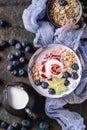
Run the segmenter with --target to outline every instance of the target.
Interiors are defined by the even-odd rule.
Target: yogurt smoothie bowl
[[[74,51],[67,47],[63,45],[57,44],[51,44],[45,49],[43,49],[41,48],[35,52],[36,53],[32,56],[30,61],[29,62],[28,71],[29,69],[29,79],[31,84],[37,92],[38,92],[42,95],[48,97],[61,97],[66,95],[72,92],[77,86],[81,78],[81,66],[80,61],[78,57]]]

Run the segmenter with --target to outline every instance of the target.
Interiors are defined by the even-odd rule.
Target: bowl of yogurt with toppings
[[[31,58],[28,65],[28,74],[29,80],[33,88],[40,94],[46,97],[57,98],[63,97],[69,94],[73,91],[75,90],[79,83],[81,79],[82,69],[79,57],[77,55],[73,50],[66,46],[59,44],[49,44],[47,48],[43,49],[41,48],[36,51]]]

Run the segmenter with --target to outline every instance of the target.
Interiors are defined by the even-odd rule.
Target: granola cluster
[[[77,18],[79,15],[80,8],[78,3],[77,0],[66,0],[67,2],[68,3],[64,6],[62,6],[59,4],[59,0],[51,0],[48,10],[48,14],[50,19],[54,24],[58,26],[62,26],[66,24],[72,24],[76,22]]]
[[[72,51],[65,49],[61,48],[61,53],[64,55],[60,58],[60,62],[64,63],[63,64],[63,73],[67,71],[71,73],[74,72],[76,72],[76,70],[74,70],[71,68],[72,64],[76,63],[77,65],[78,63],[76,57],[76,56]]]

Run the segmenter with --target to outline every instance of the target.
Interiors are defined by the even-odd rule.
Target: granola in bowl
[[[78,1],[80,0],[65,0],[67,1],[63,0],[49,0],[47,7],[47,14],[50,21],[56,26],[63,26],[67,24],[76,24],[80,19],[82,15],[82,7],[80,2]],[[65,5],[64,2],[62,3],[59,2],[64,1],[65,1]]]
[[[75,52],[69,48],[63,45],[57,44],[51,44],[45,49],[43,49],[41,48],[35,52],[35,53],[31,58],[29,62],[28,70],[29,80],[34,89],[42,95],[46,97],[51,97],[55,98],[62,97],[69,94],[70,93],[75,89],[80,81],[81,77],[81,64],[79,59]]]

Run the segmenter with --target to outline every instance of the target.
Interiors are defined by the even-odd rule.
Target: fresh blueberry
[[[8,43],[10,44],[8,45],[14,46],[17,42],[18,41],[12,38],[10,39],[9,39]]]
[[[71,68],[74,70],[78,70],[79,68],[78,64],[77,63],[73,63],[75,64],[72,64]]]
[[[44,122],[40,122],[39,127],[40,129],[44,130],[48,130],[49,126],[49,123],[46,121],[42,121]]]
[[[15,55],[11,53],[9,53],[7,57],[9,59],[7,60],[13,61],[15,59]]]
[[[7,70],[10,71],[14,70],[14,66],[11,64],[10,63],[7,67]]]
[[[18,73],[19,73],[19,76],[26,76],[27,74],[27,73],[24,69],[20,69]]]
[[[0,40],[0,50],[2,50],[7,46],[7,42],[5,41]]]
[[[72,78],[74,79],[78,79],[78,74],[75,72],[74,71],[71,75]]]
[[[35,80],[34,82],[36,86],[42,85],[41,84],[40,80]]]
[[[2,121],[0,126],[1,128],[5,128],[5,130],[8,126],[8,123],[4,121]]]
[[[18,76],[18,71],[17,70],[13,70],[11,73],[12,75],[17,76]]]
[[[25,127],[22,127],[21,130],[29,130]]]
[[[66,79],[64,85],[67,86],[70,84],[70,81]]]
[[[26,46],[25,48],[25,52],[28,53],[32,52],[31,51],[31,50],[30,46]]]
[[[48,94],[54,95],[55,94],[55,90],[51,88],[49,88],[48,92],[50,93]]]
[[[17,52],[16,50],[16,55],[18,58],[23,56],[24,55],[22,51],[18,50]]]
[[[20,129],[20,124],[16,122],[13,122],[12,125],[15,129]]]
[[[25,42],[20,43],[22,44],[23,49],[25,49],[26,45],[27,46]]]
[[[25,63],[25,58],[24,57],[20,57],[19,60],[19,61],[21,64]]]
[[[49,84],[46,82],[42,82],[41,85],[42,88],[46,89],[47,88]]]
[[[9,125],[7,129],[8,130],[14,130],[14,127],[11,125]]]
[[[22,46],[21,43],[17,43],[15,46],[16,49],[18,50],[22,50]]]
[[[19,60],[14,60],[12,63],[13,66],[16,67],[20,65],[20,64]]]
[[[0,47],[1,47],[5,46],[6,42],[1,40],[0,41]]]
[[[29,127],[30,125],[30,121],[25,119],[24,120],[23,119],[21,123],[23,127]]]
[[[0,19],[0,27],[4,27],[6,23],[4,20]]]
[[[60,0],[59,2],[60,6],[65,6],[67,3],[67,1],[65,0]]]
[[[70,73],[66,71],[67,72],[64,72],[63,76],[64,78],[68,78],[72,76],[71,75]]]

